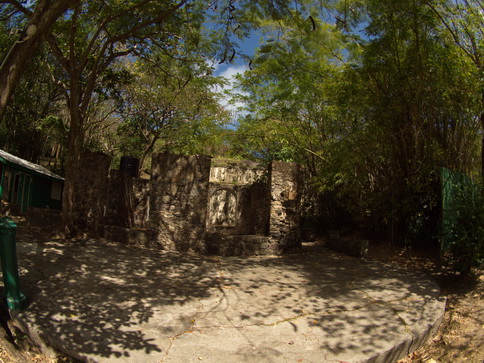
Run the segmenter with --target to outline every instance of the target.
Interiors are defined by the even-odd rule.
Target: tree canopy
[[[266,22],[266,39],[252,64],[253,69],[240,77],[240,86],[248,114],[240,118],[237,140],[249,140],[248,146],[237,144],[238,150],[248,156],[262,157],[272,160],[291,160],[305,164],[320,202],[318,206],[312,206],[310,210],[333,216],[326,227],[335,226],[334,216],[340,213],[345,224],[365,225],[381,238],[408,243],[424,240],[435,233],[438,210],[438,167],[446,167],[477,176],[479,171],[479,139],[483,133],[481,126],[483,108],[481,56],[482,50],[483,8],[480,2],[421,1],[375,1],[338,2],[330,11],[332,21],[321,21],[325,14],[313,14],[312,29],[305,31],[281,22]]]
[[[481,0],[365,0],[291,1],[285,0],[233,1],[166,0],[22,1],[0,1],[0,117],[5,115],[0,131],[1,145],[32,159],[50,158],[66,177],[63,202],[64,224],[69,235],[76,231],[71,215],[77,166],[81,150],[101,150],[115,156],[128,153],[145,160],[151,152],[205,153],[243,158],[294,161],[304,164],[312,193],[306,212],[329,225],[363,225],[378,237],[408,243],[426,239],[433,234],[438,212],[438,168],[447,167],[482,179],[484,167],[484,90],[483,51],[484,7]],[[214,75],[214,64],[238,61],[244,61],[248,71],[238,77],[238,99],[244,106],[235,127],[227,127],[228,113],[221,105],[217,85],[225,82]],[[256,29],[262,38],[254,57],[243,53],[239,44]]]

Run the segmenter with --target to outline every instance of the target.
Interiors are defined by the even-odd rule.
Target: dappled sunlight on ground
[[[129,247],[97,239],[61,240],[55,233],[20,227],[18,250],[22,289],[31,301],[29,308],[16,315],[15,322],[29,330],[29,334],[77,358],[105,361],[149,362],[162,361],[185,362],[207,360],[242,362],[282,362],[334,360],[355,361],[384,354],[384,361],[394,361],[419,345],[442,315],[443,305],[438,286],[423,275],[395,266],[357,259],[332,252],[315,243],[306,244],[300,252],[283,256],[235,257],[203,256]]]

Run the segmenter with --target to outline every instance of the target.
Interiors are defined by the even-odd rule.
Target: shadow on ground
[[[142,361],[159,361],[169,357],[174,361],[192,361],[186,356],[200,349],[236,361],[291,361],[305,359],[353,357],[358,360],[375,356],[408,339],[402,353],[407,354],[417,336],[434,323],[442,307],[437,286],[427,279],[402,269],[362,261],[313,246],[295,254],[279,257],[232,258],[200,256],[139,249],[95,240],[80,242],[55,241],[35,243],[24,240],[18,244],[22,289],[31,301],[29,308],[18,315],[28,328],[34,326],[42,339],[77,358],[96,357],[106,361],[118,359]]]
[[[391,343],[400,344],[402,340],[402,332],[411,338],[416,337],[435,321],[434,313],[441,309],[440,291],[434,283],[422,276],[402,269],[367,262],[335,253],[323,248],[313,249],[307,252],[303,249],[302,253],[279,258],[223,259],[224,269],[231,272],[229,276],[234,277],[244,270],[244,279],[234,278],[228,280],[225,285],[236,298],[226,298],[234,305],[227,308],[227,315],[232,317],[235,326],[246,325],[274,325],[283,322],[291,325],[294,332],[300,332],[308,346],[316,343],[321,352],[329,352],[328,357],[336,357],[357,352],[362,357],[373,357],[388,349]],[[240,310],[239,319],[236,319],[236,310]],[[257,305],[251,304],[251,300],[257,300]],[[269,275],[263,271],[270,271]]]
[[[23,291],[32,302],[28,309],[29,317],[34,318],[40,331],[55,332],[70,350],[107,357],[120,357],[125,351],[136,350],[163,352],[151,339],[147,339],[144,334],[138,327],[152,318],[158,306],[170,306],[175,310],[191,301],[209,296],[211,288],[216,290],[219,286],[210,260],[194,256],[184,256],[177,254],[165,254],[120,246],[105,246],[87,242],[67,245],[53,242],[38,244],[35,251],[22,255],[20,261]],[[176,332],[180,326],[165,326],[163,330]],[[186,321],[179,321],[182,327],[190,325],[190,318],[187,314]]]

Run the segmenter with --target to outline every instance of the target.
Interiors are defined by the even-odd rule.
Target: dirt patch
[[[484,362],[484,271],[474,271],[474,277],[467,277],[453,273],[447,268],[441,264],[436,255],[435,251],[417,251],[406,248],[400,248],[389,245],[370,246],[369,259],[396,265],[426,273],[437,282],[441,289],[442,293],[447,299],[446,311],[443,322],[435,336],[419,349],[404,359],[400,360],[399,363],[421,362],[473,362],[480,363]]]

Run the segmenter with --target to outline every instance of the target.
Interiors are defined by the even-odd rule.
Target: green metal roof
[[[44,176],[48,178],[60,181],[64,181],[64,178],[43,167],[39,165],[20,158],[4,151],[0,149],[0,161],[9,166],[16,167],[19,169],[23,169],[31,172],[38,175]]]

